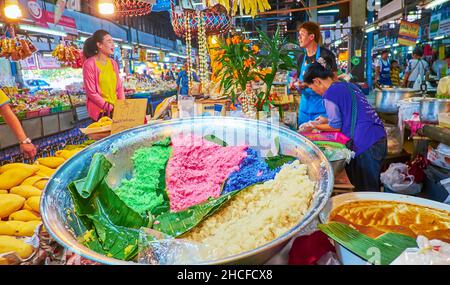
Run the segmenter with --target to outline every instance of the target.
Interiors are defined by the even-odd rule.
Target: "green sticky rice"
[[[165,190],[165,168],[172,151],[172,147],[161,145],[153,145],[155,146],[140,149],[135,152],[132,158],[134,167],[133,176],[130,180],[126,179],[122,180],[120,186],[114,190],[121,200],[125,202],[125,204],[140,214],[145,215],[153,209],[164,204],[164,198],[163,194]]]

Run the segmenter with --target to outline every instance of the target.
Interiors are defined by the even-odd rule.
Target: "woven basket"
[[[202,11],[201,15],[203,15],[205,25],[206,35],[215,35],[222,34],[228,32],[231,27],[231,17],[223,5],[218,4]],[[173,1],[171,1],[171,21],[176,35],[181,38],[184,38],[186,33],[186,17],[189,16],[189,26],[190,24],[192,38],[197,37],[198,33],[198,16],[196,10],[186,9],[181,12],[175,12],[174,5]]]

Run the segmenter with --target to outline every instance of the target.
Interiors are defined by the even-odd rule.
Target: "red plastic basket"
[[[51,108],[44,108],[40,110],[39,111],[39,116],[42,116],[49,115],[51,111]]]
[[[312,141],[323,141],[336,142],[345,145],[349,140],[350,139],[343,134],[339,132],[322,132],[320,133],[303,133],[301,134]]]
[[[27,111],[26,114],[26,116],[24,117],[29,118],[38,117],[39,115],[40,110],[35,110],[37,111]]]

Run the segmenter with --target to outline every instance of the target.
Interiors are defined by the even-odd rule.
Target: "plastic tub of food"
[[[334,142],[339,143],[345,145],[348,141],[350,139],[343,134],[339,132],[321,132],[319,133],[302,133],[302,135],[306,137],[312,141],[323,141]]]
[[[445,127],[446,128],[450,128],[450,113],[448,112],[446,113],[439,113],[438,116],[439,126]]]

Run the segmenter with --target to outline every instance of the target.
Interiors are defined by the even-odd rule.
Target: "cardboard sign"
[[[420,26],[420,25],[413,23],[408,22],[406,21],[402,21],[400,25],[399,35],[398,38],[398,42],[400,45],[411,46],[415,46],[419,34]]]
[[[114,107],[113,121],[111,133],[113,134],[132,128],[143,125],[145,120],[147,105],[147,99],[128,99],[126,100],[118,100]]]

